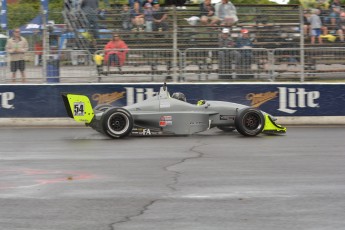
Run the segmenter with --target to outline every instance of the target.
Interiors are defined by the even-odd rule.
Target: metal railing
[[[32,51],[25,53],[25,59],[26,67],[25,71],[27,83],[75,83],[98,82],[144,82],[172,80],[176,82],[181,81],[240,81],[244,80],[265,81],[278,81],[282,80],[299,81],[306,81],[318,79],[345,79],[345,48],[299,48],[274,49],[249,49],[219,48],[215,49],[191,48],[183,51],[178,50],[176,57],[173,49],[127,49],[123,63],[111,63],[107,61],[107,56],[104,50],[97,50],[93,56],[87,50],[68,50],[51,52],[44,59],[41,53]],[[13,83],[10,67],[9,57],[4,53],[0,58],[0,83]],[[17,82],[21,83],[21,74],[17,71]],[[43,65],[43,60],[46,60],[46,65]]]

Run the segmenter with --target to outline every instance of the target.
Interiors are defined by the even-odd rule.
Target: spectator
[[[121,67],[124,63],[126,59],[126,55],[128,51],[128,47],[126,43],[122,40],[118,34],[113,34],[113,39],[106,44],[104,49],[105,53],[104,60],[107,66],[109,72],[110,66],[117,66],[121,72]]]
[[[304,11],[303,20],[303,28],[304,36],[308,36],[309,35],[310,27],[310,23],[308,19],[310,15],[308,11],[306,10]]]
[[[329,14],[331,24],[332,26],[332,31],[334,34],[334,30],[337,24],[340,19],[341,5],[340,0],[333,0],[330,7],[330,16]]]
[[[42,65],[42,61],[43,49],[43,44],[42,40],[38,40],[40,41],[35,42],[34,47],[35,55],[35,59],[34,63],[36,67],[37,66]]]
[[[344,42],[344,38],[345,24],[345,12],[342,12],[340,15],[340,19],[337,26],[337,33],[339,36],[339,38],[341,42]]]
[[[98,0],[82,0],[81,5],[81,9],[84,13],[88,21],[87,23],[88,25],[88,30],[90,30],[92,34],[95,39],[99,38],[99,34],[98,19],[98,9],[99,7]]]
[[[153,0],[145,0],[142,5],[142,7],[146,7],[145,6],[146,3],[150,3],[152,7],[153,3]]]
[[[144,15],[139,2],[134,2],[133,8],[131,9],[130,13],[131,17],[131,21],[134,27],[135,27],[134,30],[141,31],[143,31],[144,21]]]
[[[125,5],[122,6],[121,18],[122,24],[122,28],[125,30],[130,30],[132,29],[131,14],[129,6],[125,4]]]
[[[224,48],[225,50],[220,50],[218,54],[219,58],[219,78],[222,79],[227,79],[232,77],[230,70],[232,70],[232,67],[234,63],[235,65],[239,54],[234,50],[229,49],[225,49],[226,48],[234,48],[235,44],[230,35],[230,30],[227,28],[223,28],[218,40],[219,46],[219,48]]]
[[[158,1],[154,1],[153,4],[153,31],[161,31],[159,30],[167,31],[168,29],[167,18],[168,20],[168,15],[163,7],[160,7],[160,5]]]
[[[26,39],[25,38],[21,36],[19,27],[13,30],[13,37],[12,37],[8,39],[5,47],[6,51],[9,55],[10,59],[10,66],[12,74],[12,81],[15,82],[16,80],[16,73],[18,69],[21,72],[22,82],[25,82],[25,64],[24,55],[28,50],[28,43]]]
[[[230,26],[234,25],[238,21],[237,12],[237,11],[234,5],[228,0],[221,0],[221,2],[216,4],[215,9],[215,15],[220,22],[221,24],[219,25],[224,26]]]
[[[328,9],[324,7],[319,7],[321,8],[317,8],[320,10],[319,18],[320,16],[322,27],[321,26],[322,33],[323,35],[327,35],[328,33],[328,27],[325,25],[329,24],[329,11]],[[309,27],[310,29],[310,25],[309,23]]]
[[[218,21],[217,17],[215,17],[215,9],[211,3],[211,0],[204,0],[204,2],[200,4],[200,20],[203,25],[208,25],[215,26]]]
[[[236,40],[236,44],[235,47],[240,49],[237,50],[237,51],[239,55],[238,56],[237,62],[239,71],[240,74],[244,74],[240,77],[245,78],[252,78],[253,76],[252,74],[248,74],[248,70],[250,70],[253,59],[253,56],[252,49],[254,46],[250,37],[249,32],[247,29],[242,29],[241,32],[240,37]]]
[[[152,32],[153,28],[152,30],[153,20],[153,12],[151,3],[147,2],[144,7],[144,11],[145,27],[145,31],[148,32]]]
[[[249,33],[249,30],[245,29],[243,29],[242,28],[241,33],[240,37],[236,40],[236,48],[253,48],[254,46],[252,42],[252,38],[251,40]]]
[[[311,31],[311,44],[315,44],[315,40],[317,37],[319,44],[322,44],[321,32],[322,24],[320,17],[319,18],[320,10],[318,9],[314,9],[312,12],[312,14],[309,19]]]

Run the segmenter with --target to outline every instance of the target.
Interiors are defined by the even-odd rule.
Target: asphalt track
[[[111,140],[88,128],[0,128],[0,230],[7,230],[128,230],[224,230],[234,229],[247,230],[309,230],[326,230],[345,229],[345,127],[327,127],[288,127],[288,134],[280,136],[260,136],[252,138],[245,138],[236,133],[226,133],[216,130],[210,130],[201,134],[184,137],[135,137],[122,140]]]

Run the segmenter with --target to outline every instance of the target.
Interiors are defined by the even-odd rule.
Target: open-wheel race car
[[[213,101],[201,100],[196,104],[187,103],[183,93],[174,93],[171,97],[165,83],[160,89],[158,94],[141,102],[122,107],[115,107],[108,104],[98,105],[93,108],[88,97],[84,95],[64,93],[62,93],[63,100],[69,117],[79,122],[83,122],[88,126],[112,138],[122,138],[131,135],[187,135],[201,132],[216,127],[224,131],[232,131],[236,130],[241,134],[245,136],[255,136],[261,133],[268,134],[286,133],[286,128],[275,123],[275,118],[268,114],[260,110],[245,105],[222,101]]]

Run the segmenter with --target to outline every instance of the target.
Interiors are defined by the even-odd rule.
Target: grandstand
[[[165,31],[148,32],[122,29],[121,14],[122,10],[121,6],[113,6],[107,9],[98,22],[100,27],[98,39],[92,39],[92,31],[87,31],[88,25],[87,17],[79,10],[72,12],[63,11],[65,20],[70,32],[73,32],[74,36],[70,37],[66,46],[66,54],[70,49],[73,54],[75,49],[85,51],[91,60],[93,54],[102,54],[105,45],[112,37],[113,32],[119,33],[130,49],[125,64],[121,69],[113,68],[98,68],[99,80],[112,76],[153,76],[168,76],[177,75],[184,78],[196,76],[195,80],[210,79],[265,79],[274,80],[278,78],[300,79],[302,75],[312,78],[322,76],[329,73],[345,73],[345,61],[341,58],[345,53],[344,43],[340,43],[338,38],[334,41],[330,41],[325,38],[323,44],[310,44],[310,37],[301,32],[302,11],[299,5],[236,5],[239,20],[236,25],[231,27],[231,36],[235,41],[243,28],[248,29],[255,48],[253,52],[253,57],[247,66],[232,63],[223,70],[219,65],[219,35],[224,27],[218,26],[206,26],[196,22],[192,23],[186,20],[200,15],[199,5],[186,5],[186,9],[179,9],[175,10],[171,7],[167,7],[169,29]],[[86,64],[91,62],[82,62]]]

